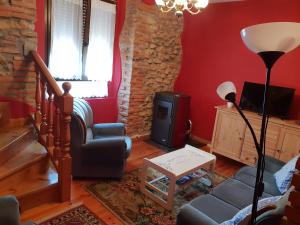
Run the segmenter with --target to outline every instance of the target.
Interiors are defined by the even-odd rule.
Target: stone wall
[[[3,97],[27,103],[30,105],[34,105],[35,84],[35,72],[34,65],[30,57],[28,55],[29,50],[35,50],[37,46],[37,35],[35,31],[36,4],[36,0],[0,0],[0,97]]]
[[[151,127],[153,100],[155,92],[173,90],[174,82],[179,72],[181,61],[181,35],[183,28],[183,18],[177,18],[172,12],[168,13],[163,13],[159,11],[155,5],[147,5],[139,0],[127,0],[126,13],[126,17],[120,39],[120,44],[122,60],[122,79],[118,97],[119,104],[119,120],[127,125],[127,134],[133,137],[149,135]]]

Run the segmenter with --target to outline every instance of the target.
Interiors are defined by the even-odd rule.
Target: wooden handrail
[[[47,67],[42,59],[36,51],[32,51],[31,53],[33,57],[33,59],[39,69],[41,74],[43,74],[43,77],[50,86],[54,95],[58,96],[62,96],[62,94],[63,94],[61,90],[57,84],[55,80],[49,71]]]
[[[32,57],[35,63],[36,73],[36,94],[35,98],[36,106],[35,118],[34,118],[37,129],[39,141],[42,145],[44,145],[48,152],[52,161],[57,168],[59,181],[61,201],[69,201],[71,197],[71,164],[72,160],[70,152],[70,130],[71,114],[73,110],[73,98],[69,93],[72,85],[68,82],[64,82],[62,86],[64,91],[62,92],[43,61],[36,51],[31,51]]]

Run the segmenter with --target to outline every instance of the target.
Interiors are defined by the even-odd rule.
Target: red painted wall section
[[[249,0],[244,2],[239,2],[216,4],[211,4],[200,14],[192,16],[186,13],[184,19],[184,31],[182,35],[183,54],[181,70],[175,85],[175,90],[188,94],[192,96],[191,107],[191,118],[193,122],[193,129],[192,133],[197,136],[210,140],[212,136],[213,127],[215,118],[215,110],[214,106],[225,103],[216,96],[216,88],[221,82],[229,80],[234,82],[237,87],[238,97],[240,96],[244,81],[258,82],[263,83],[265,79],[265,69],[262,60],[256,55],[248,50],[243,43],[240,37],[240,30],[245,27],[259,23],[281,21],[291,21],[300,22],[300,0]],[[300,119],[300,47],[284,56],[276,63],[273,69],[271,77],[271,84],[276,85],[289,87],[297,89],[291,112],[291,117],[295,119]]]
[[[113,72],[112,81],[109,83],[108,98],[85,99],[90,103],[94,113],[94,123],[111,122],[116,122],[118,115],[117,97],[119,86],[120,86],[122,70],[121,69],[121,61],[119,43],[119,39],[122,29],[125,17],[126,1],[124,0],[118,0],[117,3],[116,17],[115,34],[114,47]],[[45,25],[44,4],[44,0],[37,0],[37,13],[36,30],[38,34],[38,52],[44,59],[45,55]],[[101,68],[99,68],[99,72],[101,72]]]
[[[143,0],[143,2],[149,5],[151,5],[155,4],[155,0]]]

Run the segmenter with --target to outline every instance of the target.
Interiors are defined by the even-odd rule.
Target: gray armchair
[[[0,199],[0,225],[21,225],[20,221],[19,206],[18,200],[13,196],[1,196]],[[22,225],[36,225],[33,223],[29,222],[25,224]]]
[[[131,139],[127,136],[125,136],[125,126],[121,123],[113,123],[93,124],[93,113],[89,103],[82,99],[74,98],[74,106],[71,123],[71,144],[72,166],[72,173],[73,177],[90,177],[99,178],[103,177],[108,178],[121,178],[123,174],[127,158],[129,157],[132,145]]]

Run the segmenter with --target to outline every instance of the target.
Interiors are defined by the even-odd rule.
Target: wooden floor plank
[[[72,180],[72,197],[71,203],[51,203],[40,206],[36,208],[31,209],[23,213],[21,217],[23,221],[40,221],[44,218],[49,218],[49,216],[54,215],[63,210],[74,205],[81,203],[85,204],[89,209],[97,215],[109,225],[120,225],[124,224],[89,193],[85,190],[85,186],[96,181],[97,180]],[[139,168],[142,164],[144,157],[151,158],[160,155],[165,153],[165,152],[150,144],[143,141],[134,141],[132,152],[130,156],[127,161],[126,172]],[[230,177],[243,165],[241,164],[221,156],[217,156],[216,172],[224,176]],[[203,150],[209,151],[208,147]]]

